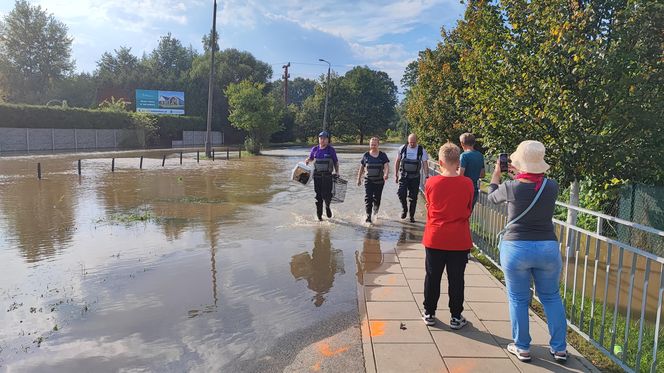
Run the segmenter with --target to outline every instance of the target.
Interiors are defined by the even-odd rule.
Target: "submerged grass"
[[[97,223],[124,224],[130,224],[140,222],[157,221],[160,219],[150,211],[146,210],[139,210],[131,212],[111,214],[104,218],[97,220]]]

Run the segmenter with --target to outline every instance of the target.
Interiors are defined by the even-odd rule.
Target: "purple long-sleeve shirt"
[[[337,156],[335,149],[330,145],[326,146],[324,149],[320,149],[319,145],[313,146],[310,152],[309,159],[318,159],[331,158],[335,164],[339,162]]]

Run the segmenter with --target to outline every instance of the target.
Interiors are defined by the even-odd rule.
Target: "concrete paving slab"
[[[423,268],[404,268],[402,269],[404,274],[407,279],[415,279],[424,280],[426,273],[425,269]]]
[[[468,324],[460,330],[454,330],[455,333],[459,333],[488,332],[486,327],[470,309],[464,309],[462,314],[467,320]],[[436,313],[436,325],[428,327],[432,331],[452,331],[449,325],[451,317],[448,308],[441,308]]]
[[[389,320],[372,320],[369,324],[371,336],[373,343],[433,343],[432,336],[424,323],[420,320],[409,320],[405,321]]]
[[[422,279],[407,279],[407,283],[410,289],[414,294],[423,293],[424,291],[424,280]],[[443,289],[441,286],[441,291],[442,293]]]
[[[511,322],[509,321],[483,321],[483,323],[491,334],[493,334],[499,344],[506,348],[506,345],[513,342],[512,335]],[[550,338],[547,330],[544,329],[538,324],[531,322],[529,325],[529,329],[532,341],[533,344],[548,345],[549,340]]]
[[[362,254],[360,258],[362,262],[386,263],[398,263],[399,259],[394,251],[390,251],[392,252],[388,252],[380,254],[376,253],[368,254]]]
[[[465,300],[469,302],[478,301],[487,302],[508,303],[507,296],[504,289],[500,288],[490,287],[466,287],[464,294],[465,296]]]
[[[368,266],[373,263],[370,262],[365,264],[364,269],[366,273],[402,273],[402,269],[400,263],[375,263],[374,262],[375,266]]]
[[[367,301],[413,301],[413,296],[408,287],[386,286],[373,286],[364,288],[365,296]]]
[[[483,274],[490,275],[490,272],[489,272],[480,264],[472,262],[468,262],[470,263],[467,263],[466,268],[464,273],[467,275]]]
[[[478,302],[469,302],[470,307],[472,308],[474,313],[483,321],[488,320],[510,321],[509,312],[509,308],[508,303],[479,302]]]
[[[472,358],[487,357],[494,357],[503,358],[507,357],[507,352],[502,349],[496,342],[492,335],[486,332],[475,331],[463,333],[455,331],[432,331],[432,335],[437,346],[443,357],[468,357]]]
[[[400,259],[403,258],[425,258],[425,251],[423,250],[397,250],[397,255]]]
[[[423,293],[424,289],[424,279],[407,279],[408,285],[413,293]],[[441,277],[441,294],[448,294],[448,281],[446,276]]]
[[[374,345],[374,353],[378,373],[402,373],[407,372],[430,373],[447,373],[448,371],[443,362],[443,361],[434,344],[381,344],[379,343]]]
[[[423,245],[419,242],[406,241],[408,242],[403,242],[397,243],[396,248],[399,250],[419,250],[423,251],[425,250]]]
[[[401,265],[404,269],[407,268],[417,268],[423,271],[425,270],[425,262],[423,258],[405,258],[405,257],[400,260]]]
[[[572,354],[568,357],[568,361],[564,364],[554,361],[549,352],[549,346],[531,345],[530,353],[531,351],[532,360],[527,363],[521,362],[513,355],[505,350],[505,351],[521,372],[526,373],[531,373],[554,372],[559,373],[600,372],[585,359],[579,358],[577,354]]]
[[[408,286],[405,276],[402,274],[381,274],[369,273],[364,275],[363,282],[365,286],[368,285],[394,286]]]
[[[446,315],[449,314],[449,309],[448,305],[449,303],[449,299],[446,294],[441,294],[441,297],[439,299],[437,308],[438,312],[444,312]],[[413,297],[414,297],[420,311],[424,310],[423,309],[424,296],[423,293],[413,293]],[[464,310],[471,310],[468,303],[464,302]]]
[[[417,320],[421,318],[420,312],[414,301],[408,302],[367,302],[367,313],[370,322],[374,320]]]
[[[465,287],[491,287],[495,288],[502,287],[502,285],[490,275],[465,275]]]
[[[459,373],[520,373],[519,369],[518,369],[510,358],[443,358],[444,361],[450,372]]]

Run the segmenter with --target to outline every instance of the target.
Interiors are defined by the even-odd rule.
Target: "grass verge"
[[[591,344],[582,336],[570,328],[568,328],[567,339],[568,343],[573,346],[596,367],[603,372],[612,373],[617,373],[624,372],[624,370]],[[498,279],[505,285],[504,275],[501,269],[497,267],[484,255],[477,249],[473,249],[472,254],[484,267],[488,269],[491,274]],[[538,302],[533,302],[531,308],[538,316],[544,320],[546,319],[542,305]]]

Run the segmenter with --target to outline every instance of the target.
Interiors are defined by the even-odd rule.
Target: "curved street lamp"
[[[330,74],[331,66],[330,62],[323,59],[319,59],[319,61],[324,62],[328,64],[327,80],[326,87],[326,93],[324,110],[323,127],[324,132],[327,128],[327,123],[328,101],[329,97],[330,81]]]

